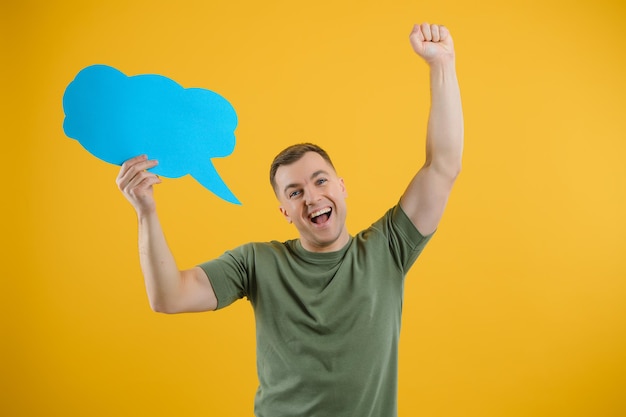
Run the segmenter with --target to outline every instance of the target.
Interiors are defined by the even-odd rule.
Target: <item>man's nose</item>
[[[316,188],[312,187],[308,187],[305,191],[305,201],[307,205],[313,205],[317,203],[320,199],[320,194],[318,190]]]

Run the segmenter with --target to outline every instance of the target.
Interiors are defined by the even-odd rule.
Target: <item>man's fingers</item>
[[[449,32],[447,28],[443,25],[440,25],[439,28],[440,41],[444,41],[448,38],[449,34]]]
[[[148,160],[147,155],[142,155],[135,157],[128,160],[123,163],[120,172],[121,176],[130,171],[139,171],[152,168],[158,164],[158,161],[154,160]]]
[[[140,155],[133,158],[126,160],[121,166],[120,172],[119,174],[120,178],[122,176],[131,169],[131,168],[139,163],[143,162],[147,160],[147,156],[145,155]]]
[[[124,189],[124,184],[128,183],[139,173],[143,172],[158,165],[158,161],[154,160],[148,160],[146,156],[142,155],[128,160],[123,163],[119,173],[116,181],[120,189]]]
[[[138,191],[142,191],[149,188],[155,184],[161,183],[161,179],[156,175],[143,172],[134,177],[132,181],[129,183],[127,188],[132,192],[133,190]]]
[[[155,174],[151,173],[145,170],[140,170],[134,173],[135,174],[126,178],[125,187],[127,188],[136,186],[141,183],[147,180],[151,180],[160,178]]]
[[[139,155],[129,159],[124,162],[123,165],[133,165],[137,163],[138,162],[147,160],[147,155],[143,154],[144,155]]]
[[[446,40],[449,36],[449,32],[447,28],[443,25],[431,24],[425,22],[419,25],[415,25],[411,34],[411,37],[423,42],[442,42]]]
[[[427,23],[422,23],[420,26],[421,31],[423,35],[424,41],[432,41],[431,25]]]
[[[141,171],[131,178],[128,182],[120,184],[120,188],[121,188],[123,192],[135,198],[142,195],[149,189],[154,185],[162,182],[160,178],[156,175],[145,171]]]
[[[161,183],[161,179],[155,174],[147,170],[154,167],[159,163],[155,160],[148,160],[147,156],[142,155],[129,159],[123,163],[117,178],[116,183],[119,189],[130,202],[138,213],[154,210],[153,185]]]
[[[424,37],[422,32],[421,29],[420,25],[415,24],[412,31],[410,35],[410,38],[415,38],[419,41],[422,42],[424,41]]]
[[[440,27],[437,25],[431,25],[430,30],[431,28],[432,41],[435,42],[439,42],[440,40]]]

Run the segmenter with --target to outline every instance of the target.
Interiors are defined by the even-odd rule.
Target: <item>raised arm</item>
[[[119,188],[134,207],[138,217],[140,262],[151,307],[154,311],[166,313],[192,312],[214,310],[217,306],[217,300],[211,285],[205,273],[198,267],[188,270],[180,271],[168,246],[156,211],[156,206],[153,194],[153,186],[161,182],[158,176],[147,171],[157,165],[157,161],[149,160],[143,155],[129,160],[123,164],[116,181]]]
[[[427,131],[425,163],[411,181],[401,199],[401,206],[417,228],[425,236],[435,231],[443,214],[452,187],[461,169],[464,130],[462,107],[455,66],[455,55],[453,41],[449,31],[443,26],[424,23],[414,27],[410,37],[411,44],[414,50],[429,66],[430,76],[431,105]]]

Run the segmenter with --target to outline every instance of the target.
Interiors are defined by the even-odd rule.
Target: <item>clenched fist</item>
[[[410,42],[415,52],[429,64],[450,60],[454,60],[454,47],[452,37],[449,31],[445,26],[441,25],[423,23],[420,25],[415,25],[410,35]]]

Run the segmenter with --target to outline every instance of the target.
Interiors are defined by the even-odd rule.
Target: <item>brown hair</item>
[[[274,159],[271,165],[270,172],[270,182],[274,190],[276,191],[275,175],[279,167],[283,165],[289,165],[297,161],[303,157],[306,152],[314,152],[320,155],[324,160],[328,162],[333,169],[335,169],[333,164],[327,152],[315,144],[309,143],[301,143],[299,144],[291,145],[279,153]]]

